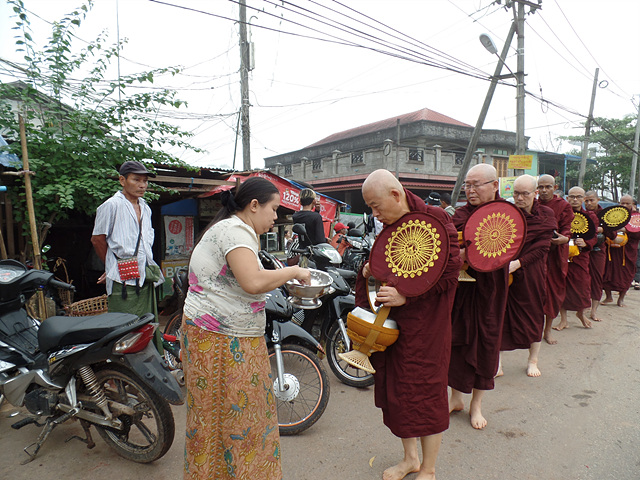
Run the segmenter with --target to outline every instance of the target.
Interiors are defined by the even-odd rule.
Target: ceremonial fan
[[[574,217],[571,223],[570,229],[572,236],[569,242],[569,251],[568,255],[569,261],[573,261],[572,258],[580,254],[580,249],[574,242],[574,238],[582,238],[586,240],[593,238],[596,234],[596,227],[592,220],[586,215],[580,212],[574,211]]]
[[[597,215],[602,226],[610,230],[617,230],[626,226],[629,221],[630,221],[631,215],[628,209],[619,205],[613,205],[601,210]]]
[[[629,232],[635,233],[636,232],[640,232],[640,212],[635,212],[631,214],[630,219],[625,228]]]
[[[426,292],[436,284],[445,268],[449,258],[449,239],[444,225],[433,216],[420,212],[412,212],[405,215],[393,224],[384,228],[375,241],[370,254],[369,265],[372,276],[379,282],[396,288],[398,292],[407,297],[415,297]],[[391,307],[378,307],[374,305],[375,295],[369,294],[371,311],[357,307],[347,315],[347,332],[353,343],[353,350],[339,355],[341,359],[353,366],[371,373],[376,373],[369,360],[371,353],[384,350],[396,341],[399,334],[396,322],[387,318]]]

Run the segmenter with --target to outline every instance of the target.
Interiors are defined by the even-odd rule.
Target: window
[[[292,173],[292,165],[290,164],[288,164],[284,166],[284,174],[287,175],[291,175]]]
[[[495,149],[494,151],[496,155],[500,155],[507,156],[509,155],[508,150]]]
[[[312,170],[315,171],[322,171],[322,160],[320,159],[315,159],[317,160],[313,160],[312,166]]]
[[[495,167],[498,174],[498,177],[503,177],[507,176],[507,171],[508,159],[504,158],[495,158],[494,156],[493,161],[493,166]]]
[[[462,166],[464,159],[464,157],[465,155],[461,153],[455,153],[455,157],[454,164],[456,166]]]
[[[355,152],[351,154],[351,163],[352,165],[357,164],[363,164],[364,162],[364,156],[363,151],[358,151],[360,152]]]
[[[409,159],[410,161],[419,162],[423,162],[424,160],[424,151],[420,149],[410,149],[409,152]]]

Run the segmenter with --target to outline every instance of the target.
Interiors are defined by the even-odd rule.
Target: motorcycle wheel
[[[140,463],[150,463],[162,457],[170,448],[174,439],[175,427],[173,415],[169,404],[130,371],[120,367],[110,365],[96,372],[98,384],[103,389],[108,401],[112,400],[132,407],[137,412],[133,415],[122,414],[117,417],[124,424],[124,430],[119,430],[93,424],[105,442],[121,456],[127,459]]]
[[[338,356],[341,353],[346,353],[346,344],[342,335],[338,322],[335,322],[330,329],[328,335],[326,343],[327,360],[332,371],[341,382],[347,385],[359,388],[363,388],[368,387],[374,384],[374,379],[373,375],[350,365]]]
[[[284,436],[297,434],[311,427],[321,416],[327,407],[330,391],[328,375],[317,356],[310,349],[294,344],[282,345],[282,351],[285,382],[285,390],[280,393],[278,384],[275,351],[270,349],[269,354],[274,382],[272,386],[277,405],[277,411],[280,434]]]

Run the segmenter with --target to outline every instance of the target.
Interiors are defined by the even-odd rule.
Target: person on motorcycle
[[[280,201],[280,194],[276,186],[264,178],[253,177],[244,181],[234,194],[228,191],[222,194],[222,209],[207,228],[194,248],[189,265],[189,287],[184,307],[183,328],[184,367],[189,401],[187,410],[184,478],[244,478],[268,480],[280,480],[282,476],[280,460],[280,442],[271,368],[264,334],[266,323],[265,305],[266,293],[293,279],[308,285],[311,279],[309,270],[296,266],[272,270],[263,269],[259,257],[259,236],[273,227]]]
[[[337,253],[343,254],[345,250],[348,246],[348,242],[343,238],[347,233],[347,226],[340,222],[338,222],[334,227],[335,234],[331,240],[330,244],[339,251]]]
[[[327,242],[324,231],[322,218],[320,214],[315,211],[316,199],[316,193],[311,189],[303,189],[300,193],[300,202],[302,210],[295,212],[292,217],[293,223],[304,224],[307,233],[306,237],[300,239],[300,248],[304,248],[313,245]]]

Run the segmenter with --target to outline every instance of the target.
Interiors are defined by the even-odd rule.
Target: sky
[[[476,124],[498,58],[483,48],[478,36],[486,32],[501,51],[514,14],[504,4],[488,0],[294,0],[247,0],[250,38],[254,45],[254,69],[249,73],[252,168],[263,168],[264,158],[300,149],[337,132],[426,108],[472,125]],[[174,88],[189,107],[161,117],[194,134],[190,142],[208,152],[170,151],[192,166],[242,169],[242,138],[235,139],[240,101],[238,27],[239,6],[235,0],[96,0],[86,19],[76,31],[78,49],[106,30],[110,43],[127,38],[121,54],[120,69],[122,75],[171,66],[182,66],[182,74],[158,78],[154,85]],[[600,69],[593,116],[615,118],[636,114],[640,91],[639,34],[640,2],[636,0],[542,0],[540,9],[526,17],[524,50],[526,80],[525,129],[530,149],[566,152],[580,147],[557,139],[561,136],[582,135],[591,99],[595,70]],[[52,23],[82,4],[80,0],[24,0],[35,39],[41,46],[50,35]],[[507,78],[497,88],[483,128],[516,131],[516,82]],[[16,51],[11,6],[0,0],[0,81],[7,82],[21,78],[1,60],[21,63],[23,54]],[[516,72],[516,38],[505,61],[510,70]],[[117,79],[117,64],[109,70],[109,79]]]

